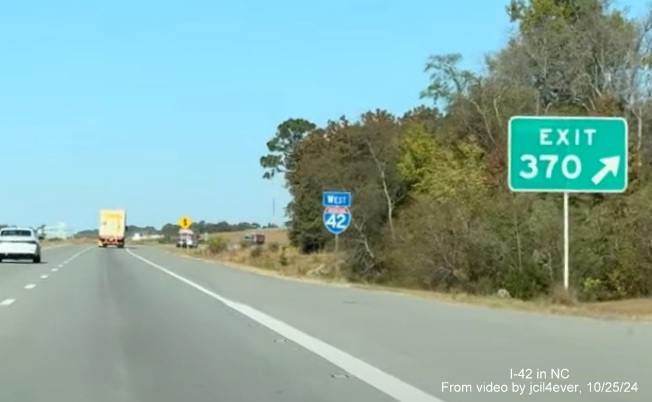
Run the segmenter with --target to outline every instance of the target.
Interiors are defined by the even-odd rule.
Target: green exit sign
[[[510,119],[508,137],[508,179],[510,189],[515,192],[551,192],[618,193],[626,191],[628,183],[628,128],[626,120],[622,118],[570,117],[541,117],[515,116]]]

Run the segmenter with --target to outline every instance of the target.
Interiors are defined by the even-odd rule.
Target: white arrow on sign
[[[618,174],[619,164],[620,160],[620,156],[615,156],[611,157],[601,158],[600,161],[603,165],[603,166],[591,179],[594,184],[597,185],[610,173],[615,176]]]

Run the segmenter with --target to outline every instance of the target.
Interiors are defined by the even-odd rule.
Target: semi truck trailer
[[[100,210],[100,221],[99,232],[98,247],[106,247],[110,245],[120,248],[124,248],[125,243],[126,225],[126,210]]]

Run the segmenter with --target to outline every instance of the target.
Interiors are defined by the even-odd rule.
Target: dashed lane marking
[[[61,264],[59,266],[60,268],[69,263],[87,251],[93,248],[94,247],[88,247],[75,254],[66,260]]]

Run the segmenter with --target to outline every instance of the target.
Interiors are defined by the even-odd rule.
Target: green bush
[[[611,300],[652,296],[652,129],[652,125],[639,122],[631,111],[650,107],[650,95],[637,85],[630,87],[632,104],[623,105],[621,90],[609,85],[597,93],[590,85],[579,85],[573,74],[567,74],[551,83],[530,78],[548,76],[548,66],[566,66],[572,71],[583,71],[585,82],[602,82],[604,73],[593,68],[593,53],[609,54],[609,70],[645,74],[646,63],[632,63],[627,53],[637,48],[640,35],[631,35],[641,26],[621,9],[600,6],[603,2],[593,0],[580,2],[554,2],[555,23],[549,25],[550,9],[535,1],[515,1],[523,7],[510,8],[509,16],[517,25],[505,47],[488,58],[483,73],[465,70],[459,53],[432,55],[424,67],[431,80],[420,94],[436,103],[445,102],[446,108],[417,107],[400,116],[375,108],[354,119],[344,115],[321,126],[296,115],[280,123],[267,143],[268,153],[259,160],[268,179],[285,170],[285,184],[293,198],[286,208],[288,239],[303,255],[324,250],[334,237],[322,227],[323,207],[318,201],[324,188],[348,189],[354,193],[351,228],[339,237],[339,251],[350,279],[437,290],[494,295],[499,292],[521,299],[549,298],[561,302]],[[627,160],[629,185],[623,194],[571,194],[569,201],[570,239],[570,292],[559,290],[564,281],[563,195],[509,192],[507,152],[509,117],[518,115],[585,116],[627,117],[639,141],[631,141]],[[594,52],[550,52],[569,43],[590,43]],[[285,252],[277,256],[282,265],[288,264]],[[538,49],[545,36],[545,52]]]
[[[288,259],[285,253],[286,249],[285,245],[281,250],[281,253],[279,257],[279,262],[281,266],[287,266],[289,263]]]
[[[218,254],[223,252],[227,250],[227,242],[221,237],[217,236],[209,239],[207,243],[207,248],[209,253],[214,254]]]
[[[258,258],[261,256],[263,251],[262,247],[256,246],[257,247],[253,247],[250,251],[250,256],[253,258]]]

